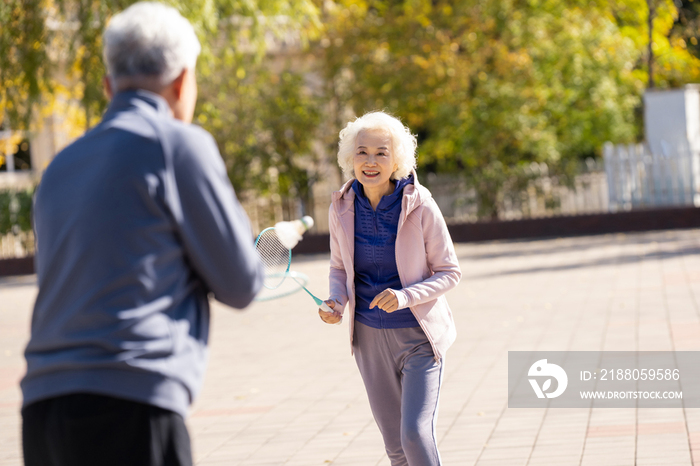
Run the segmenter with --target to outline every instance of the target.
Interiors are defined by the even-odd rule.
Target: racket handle
[[[325,312],[332,313],[334,313],[334,310],[329,307],[325,302],[322,302],[319,308]],[[338,322],[334,323],[339,326],[342,322],[342,315],[341,318]]]

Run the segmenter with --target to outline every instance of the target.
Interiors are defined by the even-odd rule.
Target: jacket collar
[[[121,112],[136,108],[156,113],[160,116],[172,116],[172,112],[165,98],[155,93],[141,89],[129,90],[121,91],[114,95],[112,100],[103,119],[108,119]]]
[[[406,216],[417,207],[432,197],[429,191],[419,183],[415,170],[411,170],[414,177],[414,183],[405,186],[403,191],[402,208],[403,213],[402,216]],[[336,208],[340,216],[354,207],[354,203],[355,193],[352,187],[354,179],[350,179],[339,190],[332,193],[332,203]]]

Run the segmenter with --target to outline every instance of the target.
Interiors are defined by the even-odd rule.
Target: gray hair
[[[378,130],[385,132],[391,136],[393,157],[398,166],[397,170],[392,174],[391,179],[397,180],[407,177],[416,166],[416,156],[417,140],[408,127],[404,126],[398,119],[384,112],[377,111],[368,113],[347,124],[340,134],[338,157],[338,163],[346,177],[355,179],[354,166],[354,158],[356,150],[356,140],[359,133],[365,130],[370,131]]]
[[[201,51],[201,46],[192,26],[176,9],[157,2],[140,2],[132,5],[112,18],[104,33],[104,58],[112,85],[116,88],[121,80],[132,82],[147,82],[166,87],[185,69],[194,69],[198,55]]]

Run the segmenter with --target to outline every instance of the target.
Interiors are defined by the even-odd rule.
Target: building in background
[[[55,121],[61,117],[51,115],[45,118],[37,131],[31,133],[17,132],[0,128],[0,189],[24,189],[29,188],[37,183],[43,171],[58,151],[64,147],[72,140],[67,131],[55,125]]]
[[[670,206],[700,206],[700,85],[692,84],[679,89],[660,90],[652,89],[646,91],[644,97],[644,114],[645,144],[620,145],[606,144],[603,151],[608,184],[610,211],[649,207]]]

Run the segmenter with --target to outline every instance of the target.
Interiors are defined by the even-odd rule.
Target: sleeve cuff
[[[409,298],[407,293],[403,290],[392,290],[395,292],[398,302],[398,308],[396,309],[403,309],[409,306]]]
[[[336,305],[336,309],[335,307],[334,310],[338,310],[341,314],[341,316],[344,314],[346,303],[343,302],[337,297],[332,296],[327,299],[335,301]]]

